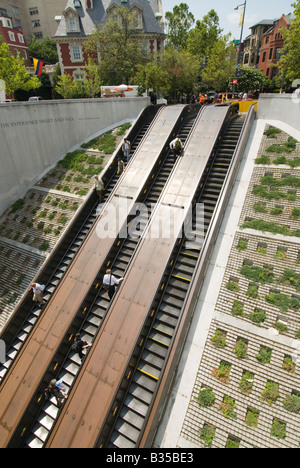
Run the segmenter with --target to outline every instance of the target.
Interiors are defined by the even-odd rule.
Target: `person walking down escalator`
[[[178,135],[170,144],[169,146],[171,150],[172,152],[173,150],[174,159],[174,163],[176,160],[176,158],[182,156],[183,150],[184,147],[182,142]]]
[[[112,273],[110,269],[107,269],[103,279],[103,284],[104,290],[105,288],[107,292],[110,300],[112,299],[115,293],[116,287],[117,286],[125,279],[123,278],[117,279],[116,277],[112,275]]]

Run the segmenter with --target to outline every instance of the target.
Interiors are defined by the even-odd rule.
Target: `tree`
[[[86,72],[86,77],[84,81],[84,86],[87,97],[95,98],[95,97],[100,95],[101,93],[101,86],[102,82],[100,72],[99,66],[93,61],[91,57],[89,57],[88,60],[88,64],[85,70]]]
[[[169,47],[169,46],[179,50],[185,49],[187,46],[187,42],[190,30],[193,25],[195,21],[194,15],[189,11],[189,6],[185,3],[181,3],[180,5],[173,8],[173,12],[166,12],[165,17],[167,29],[167,33],[166,46]]]
[[[194,55],[199,57],[201,62],[205,56],[209,56],[214,45],[219,39],[222,32],[219,25],[219,18],[216,12],[212,9],[204,16],[202,21],[198,20],[196,23],[196,27],[190,31],[189,36],[187,42],[187,47],[188,51]]]
[[[36,76],[32,77],[26,69],[25,67],[24,60],[20,58],[19,53],[16,58],[11,53],[7,44],[2,42],[0,45],[0,79],[4,80],[6,87],[6,93],[8,96],[12,96],[16,90],[21,89],[27,91],[41,87],[41,82]]]
[[[101,76],[105,84],[120,84],[122,83],[129,84],[131,78],[136,74],[138,64],[144,64],[150,59],[146,49],[144,34],[136,25],[136,16],[125,6],[114,9],[114,15],[108,18],[106,24],[89,37],[85,43],[85,51],[91,56],[100,58],[99,68]]]
[[[38,59],[48,64],[56,64],[58,61],[58,55],[57,50],[56,43],[48,37],[45,37],[42,41],[38,41],[36,37],[32,36],[28,46],[30,56]]]
[[[254,67],[242,67],[241,70],[241,75],[238,79],[238,91],[258,90],[269,85],[270,81],[264,74],[261,70],[259,70]]]
[[[219,91],[227,89],[230,81],[234,75],[235,71],[236,55],[234,44],[230,40],[230,34],[219,39],[214,45],[211,50],[209,62],[202,74],[203,81],[208,88],[215,89]]]
[[[177,102],[178,95],[187,94],[191,93],[197,81],[198,71],[198,63],[188,51],[184,50],[178,51],[173,48],[168,48],[166,51],[162,68],[167,74],[167,85],[165,89],[167,93],[173,94],[174,101]]]
[[[152,89],[155,94],[167,87],[168,79],[168,74],[164,71],[159,63],[151,62],[144,66],[140,66],[137,74],[135,80],[142,92],[146,90]]]
[[[284,41],[284,49],[278,64],[279,69],[286,74],[286,78],[292,81],[300,77],[300,14],[300,0],[292,5],[295,9],[294,13],[295,17],[292,21],[290,28],[282,28],[280,31],[283,37]]]
[[[66,74],[58,77],[57,84],[55,90],[58,94],[62,96],[66,99],[72,99],[84,97],[85,92],[82,83],[84,82],[80,81],[74,81],[70,74]]]

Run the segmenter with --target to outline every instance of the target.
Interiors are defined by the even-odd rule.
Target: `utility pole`
[[[239,48],[238,52],[237,61],[235,68],[235,81],[233,85],[233,92],[237,91],[236,90],[236,81],[238,78],[239,74],[240,64],[239,65],[240,60],[242,45],[243,32],[245,16],[247,1],[247,0],[243,3],[234,8],[234,10],[238,10],[240,6],[242,9],[240,21],[241,32],[240,37]]]

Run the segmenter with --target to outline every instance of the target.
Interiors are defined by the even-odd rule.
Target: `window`
[[[18,39],[20,43],[24,44],[25,43],[24,38],[24,36],[20,34],[18,34]]]
[[[266,52],[264,52],[263,55],[262,62],[265,62],[266,58]]]
[[[41,27],[40,20],[36,20],[32,21],[32,28],[34,28]]]
[[[248,64],[249,62],[249,53],[248,53],[246,54],[245,55],[244,60],[244,64]]]
[[[42,39],[43,37],[43,33],[41,32],[34,32],[34,36],[38,39]]]
[[[28,58],[27,51],[25,50],[23,51],[24,55],[24,59],[27,60]]]
[[[13,13],[15,17],[19,18],[19,9],[17,7],[13,7]]]
[[[38,7],[32,7],[34,8],[29,8],[29,12],[31,16],[39,14],[39,12]]]
[[[69,21],[69,30],[70,32],[74,32],[77,31],[77,27],[75,18],[71,17],[70,17],[68,21]]]
[[[13,32],[9,32],[9,37],[12,42],[15,42],[17,40],[15,38],[15,34]]]
[[[281,49],[280,48],[276,48],[275,53],[275,58],[277,61],[280,57],[280,51]]]
[[[73,61],[82,61],[82,57],[81,50],[80,46],[72,46],[71,51],[72,49],[72,55]]]
[[[273,59],[272,58],[273,52],[273,48],[271,48],[270,51],[269,56],[269,60]]]
[[[269,42],[269,36],[267,36],[265,42],[267,45]]]

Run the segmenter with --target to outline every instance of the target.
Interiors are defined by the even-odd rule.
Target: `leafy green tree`
[[[173,12],[166,12],[165,17],[167,29],[167,33],[166,46],[168,47],[170,46],[178,50],[186,49],[190,30],[193,25],[195,21],[194,15],[189,11],[189,6],[185,3],[181,3],[178,7],[177,5],[173,8]]]
[[[123,83],[128,84],[137,71],[138,64],[144,64],[149,60],[144,33],[136,26],[136,16],[128,8],[123,6],[116,9],[113,16],[109,17],[105,25],[99,29],[86,40],[85,49],[89,56],[101,58],[99,65],[100,74],[105,84],[119,84]]]
[[[4,80],[6,87],[6,93],[8,96],[12,96],[16,90],[21,89],[27,91],[41,87],[41,82],[36,76],[32,77],[26,69],[25,67],[24,60],[20,58],[19,53],[16,57],[12,55],[7,44],[3,42],[0,45],[0,79]]]
[[[209,88],[219,91],[226,90],[235,72],[236,54],[234,44],[230,40],[230,34],[219,39],[214,45],[211,50],[209,62],[202,74],[204,84]]]
[[[101,93],[101,86],[102,82],[100,72],[99,65],[94,62],[90,56],[88,59],[88,64],[85,69],[86,75],[86,77],[84,81],[84,86],[87,97],[95,98],[95,97],[100,95]]]
[[[72,99],[85,97],[85,93],[82,81],[74,81],[70,74],[66,74],[58,77],[57,84],[55,89],[58,94],[62,96],[66,99]]]
[[[162,90],[166,88],[168,83],[168,74],[164,71],[159,63],[151,62],[144,66],[139,67],[139,71],[136,76],[135,81],[139,86],[143,92],[146,90],[152,89],[155,94]]]
[[[238,80],[238,90],[241,91],[258,90],[269,85],[270,85],[270,80],[266,77],[262,71],[257,69],[254,67],[244,67],[240,69],[242,73]]]
[[[198,64],[193,55],[191,55],[188,51],[184,50],[179,51],[169,47],[166,51],[162,67],[167,74],[167,85],[164,92],[172,94],[175,102],[177,102],[178,96],[191,93],[193,90],[197,82],[198,72]]]
[[[46,37],[42,40],[37,40],[36,36],[32,36],[28,46],[29,52],[31,57],[39,59],[48,64],[56,64],[58,61],[58,55],[57,50],[56,43],[48,37]]]
[[[292,22],[290,28],[282,28],[280,31],[283,37],[284,41],[284,47],[283,52],[280,59],[278,63],[279,69],[286,74],[286,78],[292,81],[300,77],[300,12],[300,0],[292,5],[295,9],[294,13],[295,17]]]
[[[205,56],[209,56],[213,47],[217,41],[220,37],[222,30],[219,25],[219,18],[215,10],[211,9],[203,18],[201,22],[199,19],[196,23],[196,27],[190,31],[189,36],[187,42],[187,48],[190,53],[197,56],[202,60]]]

